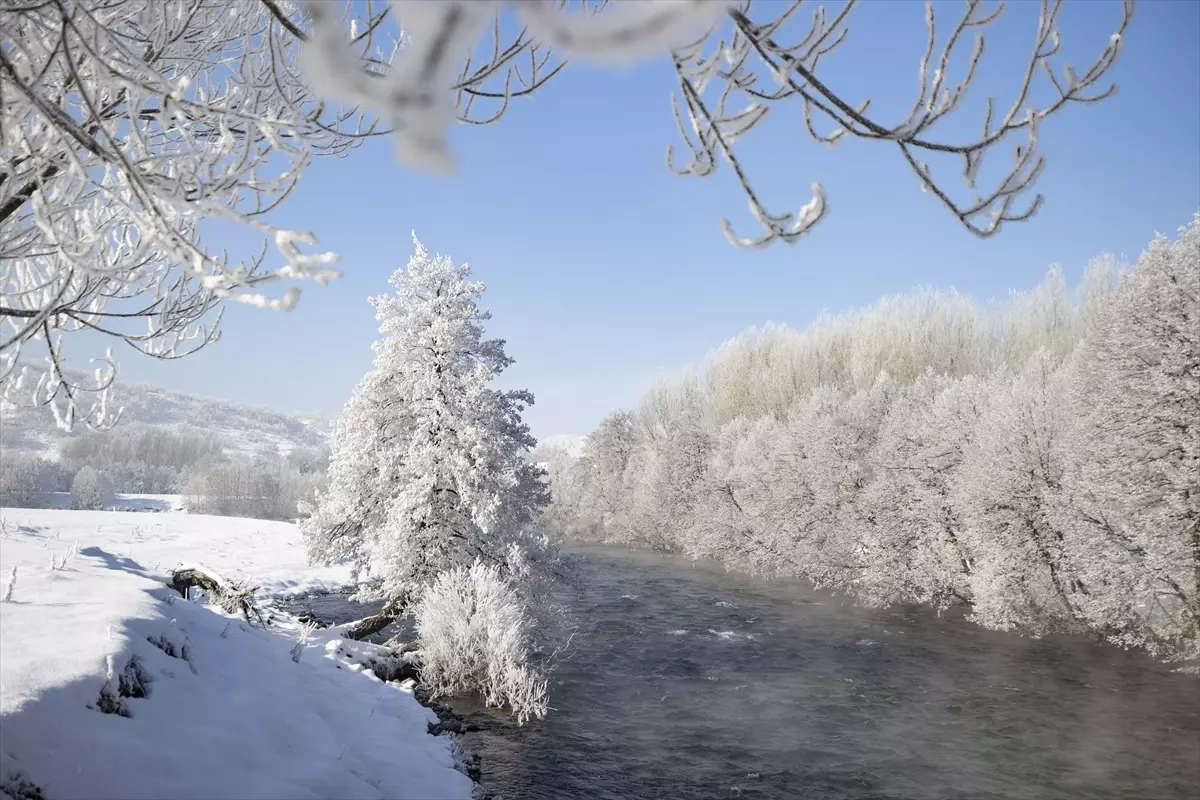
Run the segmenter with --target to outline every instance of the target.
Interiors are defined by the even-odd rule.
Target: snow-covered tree
[[[107,477],[97,470],[89,466],[83,466],[75,476],[71,485],[71,492],[76,508],[87,510],[102,509],[111,503],[113,495],[111,484]]]
[[[534,399],[526,391],[501,391],[491,387],[492,380],[511,363],[502,340],[485,339],[483,325],[491,316],[477,305],[485,285],[470,280],[470,270],[442,256],[432,257],[419,242],[409,264],[390,278],[395,293],[372,298],[382,337],[375,345],[374,367],[359,385],[336,427],[328,491],[319,496],[314,516],[303,525],[311,559],[324,563],[349,558],[363,587],[363,594],[406,604],[445,571],[481,562],[509,576],[513,554],[548,496],[541,472],[525,455],[536,444],[520,414]]]
[[[284,461],[276,459],[268,461],[243,458],[202,464],[187,473],[182,489],[189,511],[206,514],[280,520],[295,520],[302,506],[311,500],[321,482],[321,475],[301,473]]]
[[[639,435],[640,446],[633,451],[626,469],[625,483],[630,493],[626,510],[617,529],[618,538],[666,551],[679,550],[682,537],[690,524],[697,485],[704,472],[712,446],[708,400],[695,375],[685,375],[679,380],[662,382],[647,396],[638,411],[635,429]]]
[[[1036,351],[1043,348],[1051,358],[1060,361],[1070,354],[1081,336],[1082,318],[1073,310],[1064,274],[1059,266],[1054,266],[1043,281],[1029,291],[1011,293],[1005,312],[1000,321],[1002,332],[999,338],[999,362],[1019,370]]]
[[[888,374],[882,373],[871,388],[847,397],[829,386],[817,391],[789,425],[798,488],[802,499],[788,502],[787,506],[798,509],[793,522],[782,522],[781,529],[793,538],[806,577],[823,586],[846,587],[853,583],[867,553],[862,530],[872,523],[861,499],[874,471],[873,454],[877,438],[888,408],[896,393],[895,383]]]
[[[616,411],[605,417],[597,428],[586,440],[580,466],[581,479],[584,485],[581,494],[577,532],[586,538],[603,541],[615,536],[619,518],[623,515],[627,498],[624,490],[626,473],[636,445],[635,416],[629,411]]]
[[[0,505],[12,507],[31,507],[37,505],[39,493],[49,491],[59,487],[48,485],[48,479],[52,470],[52,463],[33,453],[21,451],[5,446],[3,456],[0,460]]]
[[[967,450],[954,490],[954,505],[966,523],[962,540],[972,557],[971,583],[974,617],[989,627],[1039,632],[1075,626],[1077,593],[1087,590],[1072,571],[1066,552],[1062,527],[1057,524],[1054,510],[1059,500],[1068,457],[1066,387],[1063,372],[1047,350],[1037,350],[1023,369],[994,392],[981,417],[976,435]]]
[[[579,459],[565,445],[540,442],[529,458],[545,471],[550,491],[550,501],[542,513],[542,527],[560,534],[571,533],[579,518],[579,508],[583,485],[583,468]]]
[[[1100,315],[1075,364],[1071,407],[1074,413],[1072,466],[1065,481],[1070,500],[1062,515],[1072,560],[1089,590],[1079,603],[1094,625],[1127,644],[1147,645],[1157,652],[1181,658],[1200,659],[1200,213],[1173,243],[1161,236],[1154,240]]]
[[[697,489],[698,493],[689,527],[682,538],[682,550],[694,559],[713,559],[734,568],[761,575],[799,574],[801,570],[793,551],[781,545],[778,534],[777,506],[773,505],[775,485],[770,480],[781,447],[786,447],[787,439],[783,424],[768,417],[754,421],[740,417],[724,426],[717,437],[705,472]]]
[[[442,256],[432,257],[414,236],[416,251],[406,266],[390,278],[395,293],[372,298],[382,337],[375,344],[374,368],[359,383],[334,432],[328,491],[318,495],[312,516],[301,525],[311,559],[322,564],[348,559],[360,584],[360,597],[386,599],[385,617],[406,613],[416,615],[420,647],[431,686],[438,692],[477,690],[488,704],[508,704],[520,720],[545,714],[545,653],[536,651],[531,631],[555,634],[546,622],[555,616],[544,601],[551,581],[569,571],[553,543],[534,529],[538,513],[550,500],[542,470],[527,458],[535,442],[520,414],[534,400],[530,392],[494,390],[490,383],[511,363],[502,340],[484,338],[484,324],[491,316],[477,305],[485,285],[470,280],[470,270]]]
[[[863,495],[864,515],[870,522],[861,529],[865,545],[864,566],[854,585],[864,598],[874,603],[917,602],[941,606],[970,600],[971,555],[964,541],[963,520],[952,502],[951,492],[978,423],[990,384],[972,375],[954,381],[930,370],[892,404],[882,427],[874,456],[875,472]]]

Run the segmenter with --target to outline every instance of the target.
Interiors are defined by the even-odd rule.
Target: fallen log
[[[240,613],[251,625],[256,621],[265,627],[266,621],[253,601],[253,595],[258,587],[227,580],[214,571],[193,566],[176,568],[172,573],[170,586],[186,599],[191,588],[195,587],[205,591],[218,606],[230,613]]]
[[[407,602],[402,598],[397,598],[390,601],[376,614],[337,627],[339,634],[348,639],[359,641],[382,630],[398,618],[407,609]]]

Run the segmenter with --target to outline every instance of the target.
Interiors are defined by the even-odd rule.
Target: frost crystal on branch
[[[646,0],[576,4],[560,0],[394,0],[393,5],[413,45],[385,70],[367,75],[345,49],[350,41],[324,2],[309,2],[316,32],[308,56],[311,71],[329,97],[348,97],[392,121],[402,161],[438,171],[450,170],[454,162],[445,141],[457,107],[483,97],[502,101],[501,113],[512,96],[531,93],[542,84],[537,75],[551,57],[538,58],[539,47],[551,46],[565,57],[608,64],[670,54],[680,92],[673,100],[674,113],[689,160],[677,167],[674,148],[668,147],[667,164],[675,173],[700,177],[714,173],[719,160],[729,164],[763,232],[755,237],[739,236],[727,219],[720,223],[728,240],[741,247],[763,247],[778,240],[793,244],[815,227],[827,211],[826,193],[820,183],[812,184],[812,197],[796,212],[771,213],[754,188],[735,146],[783,102],[799,104],[808,134],[817,142],[833,145],[847,136],[893,143],[916,174],[922,191],[934,195],[972,234],[993,236],[1005,223],[1030,219],[1043,201],[1040,194],[1024,201],[1044,167],[1037,136],[1040,123],[1071,104],[1103,101],[1115,90],[1100,85],[1119,55],[1133,12],[1133,0],[1121,0],[1118,26],[1086,71],[1052,62],[1061,45],[1057,24],[1063,0],[1042,0],[1032,49],[1011,105],[1002,113],[989,98],[978,137],[963,142],[935,135],[936,124],[962,110],[962,101],[976,78],[985,47],[984,31],[1001,16],[1005,4],[968,0],[962,13],[945,26],[931,2],[925,7],[926,40],[918,52],[918,90],[905,116],[888,123],[869,113],[870,100],[852,101],[821,77],[823,60],[846,41],[858,0],[846,0],[834,14],[816,5],[807,24],[799,20],[805,1],[775,2],[704,0]],[[975,187],[985,154],[1012,136],[1021,136],[1011,167],[984,193]],[[920,157],[928,152],[960,158],[971,201],[959,200]],[[500,48],[501,19],[507,10],[520,32],[508,49]],[[481,91],[469,81],[504,73],[503,91]],[[1036,82],[1044,73],[1051,96],[1044,105],[1035,106]],[[489,53],[478,41],[490,24],[495,45]],[[517,57],[529,51],[529,77],[522,80]],[[481,51],[487,67],[475,70],[471,58]]]
[[[0,387],[7,402],[50,406],[62,428],[79,421],[102,427],[116,421],[106,399],[116,371],[110,355],[92,379],[66,372],[65,333],[85,330],[117,338],[152,358],[178,358],[216,340],[222,300],[232,300],[286,310],[295,304],[299,290],[290,288],[279,298],[262,293],[267,283],[306,278],[323,283],[338,276],[333,253],[311,253],[312,234],[278,229],[261,218],[286,198],[315,154],[344,152],[373,130],[358,110],[316,99],[300,75],[296,32],[275,14],[279,7],[256,0],[83,0],[17,4],[0,11],[0,286]],[[206,246],[197,229],[202,219],[224,219],[247,226],[276,241],[282,260],[263,252],[238,262]],[[49,364],[40,371],[28,362],[37,345]]]

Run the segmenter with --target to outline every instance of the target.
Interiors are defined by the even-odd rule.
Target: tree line
[[[1026,632],[1089,631],[1194,667],[1200,655],[1200,215],[1172,241],[1158,236],[1129,271],[1108,258],[1093,262],[1073,299],[1057,268],[1033,291],[1014,295],[1002,306],[985,307],[952,292],[926,291],[885,300],[860,312],[822,319],[802,333],[779,325],[750,331],[715,351],[701,368],[660,383],[635,410],[614,412],[588,437],[582,460],[543,454],[554,483],[549,517],[574,537],[677,551],[755,573],[803,578],[874,604],[911,603],[966,607],[975,621],[993,628]]]
[[[231,454],[219,435],[188,426],[124,425],[114,431],[92,431],[61,440],[52,456],[31,452],[6,452],[0,475],[0,504],[16,507],[35,507],[46,504],[49,493],[70,492],[76,508],[97,509],[112,507],[116,493],[147,494],[182,494],[192,512],[279,520],[297,518],[304,501],[312,499],[323,484],[329,456],[328,447],[296,448],[285,454],[245,456]]]

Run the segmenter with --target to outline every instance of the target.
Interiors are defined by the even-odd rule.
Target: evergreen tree
[[[362,596],[385,598],[405,607],[443,572],[479,562],[510,578],[525,561],[534,540],[527,529],[549,497],[540,471],[525,455],[536,444],[520,414],[534,399],[527,391],[499,391],[489,385],[511,362],[500,339],[484,339],[483,323],[491,317],[477,305],[485,285],[470,280],[470,270],[442,256],[432,257],[414,237],[416,250],[407,267],[391,276],[394,293],[372,298],[382,337],[375,345],[374,367],[359,384],[336,428],[327,493],[320,495],[313,516],[303,527],[311,559],[320,563],[349,559],[363,585]]]

